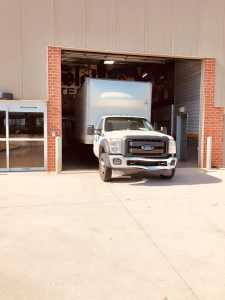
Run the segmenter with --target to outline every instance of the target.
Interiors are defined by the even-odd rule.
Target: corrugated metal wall
[[[187,129],[188,133],[192,133],[196,134],[199,133],[199,126],[200,104],[200,98],[201,76],[201,62],[197,61],[179,61],[175,63],[175,110],[177,114],[180,107],[184,107],[188,115],[187,124]]]

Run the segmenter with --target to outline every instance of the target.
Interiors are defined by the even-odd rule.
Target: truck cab
[[[95,155],[99,160],[99,169],[100,175],[103,181],[110,181],[112,177],[112,170],[129,171],[127,170],[137,171],[158,172],[161,178],[170,179],[175,175],[175,172],[177,163],[176,152],[176,144],[173,137],[154,130],[148,120],[142,117],[115,115],[110,116],[103,116],[95,129],[94,134],[93,150]]]

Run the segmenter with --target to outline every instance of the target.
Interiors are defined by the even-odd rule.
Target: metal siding
[[[185,1],[181,1],[173,0],[172,3],[173,7],[172,8],[173,30],[172,39],[173,55],[177,56],[192,57],[197,57],[198,55],[199,32],[200,24],[200,20],[199,16],[200,12],[200,1],[192,0]]]
[[[114,4],[112,0],[108,0],[103,2],[100,0],[93,0],[88,3],[88,8],[86,14],[86,44],[87,48],[94,49],[101,48],[102,50],[106,50],[113,49],[114,45],[114,41],[113,38],[115,29],[113,25],[114,23],[114,15],[115,13],[114,8]],[[98,37],[101,36],[101,39]],[[98,16],[101,15],[101,17]]]
[[[114,37],[115,42],[117,51],[137,53],[144,53],[145,45],[145,1],[142,1],[142,6],[139,1],[133,0],[116,0],[116,9],[115,13],[116,13],[114,21],[116,26],[116,31]]]
[[[225,34],[224,30],[225,10],[225,0],[205,0],[203,1],[198,1],[201,3],[200,10],[200,17],[199,40],[199,47],[198,55],[201,57],[206,57],[217,58],[222,53],[224,62],[225,61],[224,48],[224,42]]]
[[[46,71],[47,49],[48,44],[65,48],[100,51],[111,51],[121,53],[174,56],[195,57],[203,58],[212,57],[217,59],[216,94],[216,104],[225,106],[225,0],[219,0],[138,0],[107,0],[95,0],[91,1],[85,0],[43,0],[39,1],[33,0],[0,0],[0,28],[1,36],[0,61],[1,65],[0,74],[0,88],[11,91],[19,98],[28,97],[33,99],[47,97]]]
[[[146,53],[150,53],[160,55],[172,55],[172,41],[173,29],[172,6],[172,0],[147,0],[146,15],[146,28],[145,26],[146,34]]]
[[[22,86],[21,82],[22,74],[21,46],[21,30],[20,9],[21,9],[19,0],[0,0],[0,35],[1,39],[0,44],[0,90],[3,90],[7,92],[13,92],[15,97],[19,98],[23,95],[21,90]]]
[[[86,8],[84,0],[53,0],[53,8],[54,24],[53,22],[55,39],[54,44],[60,47],[73,48],[86,48],[85,42],[86,38]]]
[[[22,33],[21,37],[22,41],[21,45],[22,49],[22,99],[39,99],[46,100],[47,74],[46,70],[47,62],[47,49],[46,45],[53,39],[53,33],[51,29],[51,18],[49,18],[51,11],[51,7],[50,2],[44,0],[40,0],[34,3],[29,0],[21,0],[22,5],[21,14],[21,23]],[[41,16],[41,22],[40,19],[40,14]]]
[[[175,104],[176,112],[178,112],[180,106],[184,106],[188,115],[187,131],[190,133],[199,133],[199,126],[200,104],[200,96],[201,74],[201,63],[197,61],[183,62],[184,61],[175,63]]]

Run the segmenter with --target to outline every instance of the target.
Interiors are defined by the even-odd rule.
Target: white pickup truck
[[[80,91],[75,104],[75,114],[76,126],[75,137],[80,143],[93,145],[94,153],[99,159],[99,166],[101,178],[105,181],[110,181],[113,169],[128,170],[135,170],[158,171],[163,178],[173,178],[177,162],[176,155],[176,145],[173,137],[154,130],[148,121],[151,116],[151,108],[152,86],[151,82],[124,81],[116,80],[87,78],[83,87]]]
[[[127,171],[128,170],[143,170],[151,172],[158,172],[162,178],[170,179],[174,176],[177,162],[176,153],[176,144],[174,140],[171,136],[155,131],[153,129],[149,122],[145,118],[130,116],[117,116],[106,116],[102,117],[95,131],[94,142],[94,154],[99,160],[99,169],[100,175],[103,181],[110,181],[112,177],[112,169]]]

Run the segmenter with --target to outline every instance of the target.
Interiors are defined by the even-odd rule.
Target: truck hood
[[[116,138],[121,139],[125,137],[132,136],[136,136],[157,137],[167,137],[167,138],[172,140],[173,138],[173,137],[162,133],[157,131],[150,131],[132,130],[117,130],[119,131],[114,130],[116,131],[105,132],[105,137],[108,138]]]

